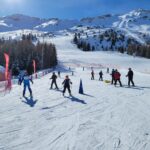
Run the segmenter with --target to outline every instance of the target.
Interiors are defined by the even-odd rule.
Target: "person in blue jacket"
[[[23,77],[22,81],[24,85],[23,93],[23,97],[25,97],[26,89],[27,87],[30,93],[30,97],[32,97],[32,91],[30,86],[30,82],[32,82],[33,85],[33,83],[32,78],[29,76],[27,71],[26,71]]]

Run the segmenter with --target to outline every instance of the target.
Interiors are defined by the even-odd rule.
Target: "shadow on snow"
[[[131,87],[127,86],[123,86],[123,88],[126,88],[138,90],[150,89],[150,87],[138,86],[129,86]]]
[[[94,99],[94,96],[88,94],[82,93],[84,94],[80,94],[82,95],[90,97],[93,97]]]
[[[73,102],[77,102],[83,104],[87,104],[85,101],[73,96],[69,97],[65,97],[71,100]]]
[[[57,89],[57,88],[52,89],[54,88],[50,89],[52,88],[48,89],[51,90],[58,92],[63,92],[62,88]]]
[[[30,98],[24,97],[26,101],[21,101],[24,103],[30,106],[30,107],[34,107],[38,100],[33,100],[33,98]]]

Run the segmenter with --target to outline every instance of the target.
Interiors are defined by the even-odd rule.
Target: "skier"
[[[71,80],[70,80],[68,75],[66,75],[66,77],[62,84],[64,85],[63,93],[63,97],[67,88],[68,90],[68,91],[70,95],[71,96],[72,96],[71,93],[70,84],[72,84]]]
[[[23,93],[23,97],[25,97],[26,89],[27,87],[30,93],[30,97],[32,98],[32,91],[30,86],[30,82],[32,82],[33,85],[33,82],[31,77],[30,77],[27,71],[25,71],[24,76],[23,76],[21,84],[22,84],[23,81],[24,86]]]
[[[53,84],[55,84],[55,88],[58,89],[58,87],[56,81],[57,77],[55,73],[56,72],[53,72],[52,77],[49,79],[52,79],[51,86],[50,90],[51,89],[53,88]]]
[[[135,86],[133,80],[133,76],[134,74],[131,68],[129,68],[128,74],[125,76],[128,77],[128,85],[130,88],[130,81],[132,84],[132,86]]]
[[[100,80],[103,81],[103,72],[101,70],[99,73],[99,82]]]
[[[91,80],[94,80],[94,70],[92,70],[91,75]]]
[[[112,77],[111,85],[112,84],[114,84],[115,80],[114,76],[115,72],[114,68],[113,70],[112,68],[112,73],[110,74]]]
[[[22,76],[23,75],[19,74],[18,79],[18,85],[21,85],[22,80]]]
[[[107,73],[109,73],[109,68],[107,68]]]
[[[72,76],[74,76],[74,71],[72,71]]]
[[[117,82],[117,80],[122,88],[122,84],[120,80],[121,75],[116,68],[114,75],[115,80],[115,84],[114,84],[116,87]]]
[[[62,77],[60,75],[60,71],[58,71],[58,77]]]

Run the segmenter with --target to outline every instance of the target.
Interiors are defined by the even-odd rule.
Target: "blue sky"
[[[56,17],[66,19],[66,18],[73,19],[78,19],[89,16],[96,16],[111,13],[115,14],[127,12],[131,10],[141,8],[150,10],[150,0],[0,0],[0,16],[4,16],[19,13],[37,17],[46,18]]]

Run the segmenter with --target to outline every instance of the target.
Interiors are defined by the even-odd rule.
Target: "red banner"
[[[6,65],[5,63],[5,80],[8,80],[9,67],[9,55],[5,53],[4,53]]]
[[[36,63],[34,59],[33,62],[34,73],[36,73]]]
[[[9,90],[10,91],[12,87],[11,76],[11,72],[8,72],[7,82],[6,83],[5,90]]]

